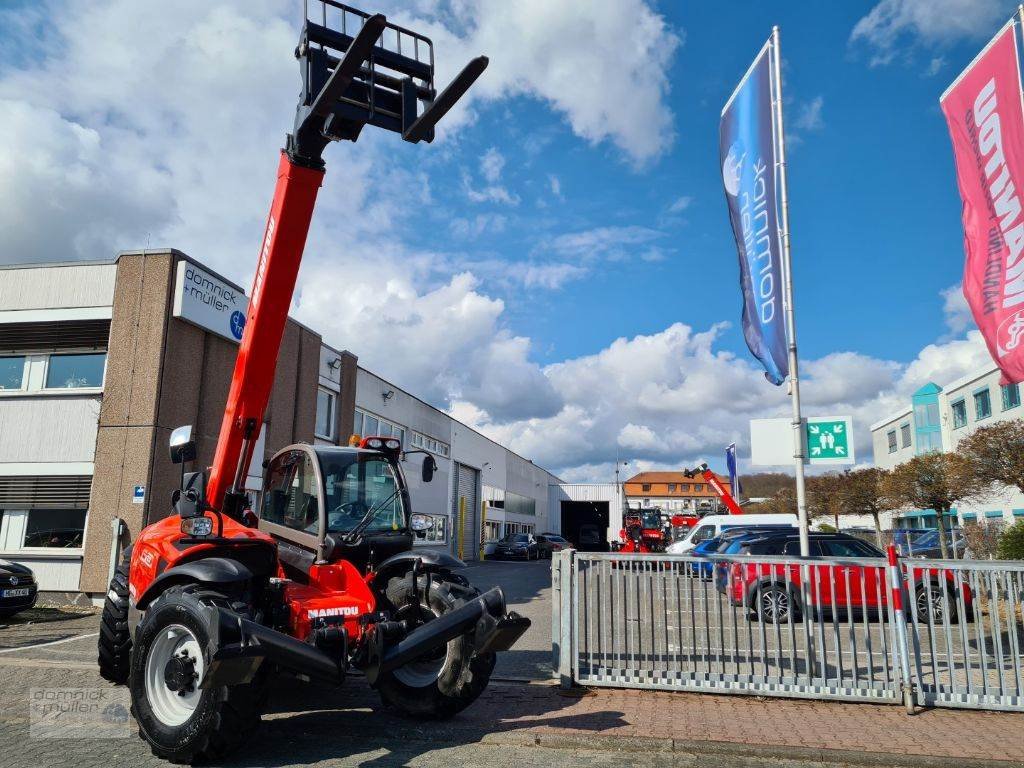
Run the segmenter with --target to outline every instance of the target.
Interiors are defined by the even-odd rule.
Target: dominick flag
[[[952,140],[962,208],[965,255],[963,292],[992,357],[1003,373],[1003,383],[1024,381],[1024,215],[1020,199],[1024,188],[1024,112],[1021,100],[1021,80],[1015,23],[1009,22],[940,98]]]
[[[736,454],[736,445],[733,443],[726,448],[726,461],[729,474],[730,484],[730,491],[734,498],[738,500],[741,492],[737,469]]]
[[[783,305],[780,232],[777,214],[776,141],[772,99],[773,65],[770,41],[762,49],[723,109],[720,124],[720,161],[731,223],[738,251],[743,299],[742,323],[745,340],[753,355],[762,362],[768,380],[777,385],[782,384],[789,372]]]

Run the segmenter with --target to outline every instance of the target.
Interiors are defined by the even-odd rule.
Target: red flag
[[[1003,383],[1024,381],[1024,212],[1021,201],[1024,196],[1024,114],[1015,25],[1009,22],[940,99],[953,142],[959,189],[963,205],[965,264],[962,289],[991,355],[1003,374]]]

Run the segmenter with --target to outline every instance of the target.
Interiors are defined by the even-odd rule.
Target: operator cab
[[[262,491],[258,502],[259,528],[279,541],[279,558],[290,578],[303,580],[312,565],[346,560],[364,572],[393,555],[410,549],[413,541],[408,488],[401,464],[401,445],[395,438],[364,438],[358,447],[317,446],[305,444],[290,445],[275,454],[266,467]],[[433,470],[433,460],[428,456],[424,463],[423,479],[428,482]]]

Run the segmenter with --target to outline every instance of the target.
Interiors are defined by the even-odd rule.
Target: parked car
[[[803,611],[803,588],[801,563],[757,563],[758,556],[799,556],[800,548],[798,533],[771,533],[740,540],[736,546],[737,560],[729,562],[717,576],[716,587],[727,595],[732,605],[746,608],[770,623],[801,619]],[[809,560],[809,595],[814,606],[834,613],[879,613],[889,605],[885,564],[817,563]],[[972,615],[972,592],[965,584],[958,595],[953,573],[946,569],[908,567],[904,564],[910,603],[919,620],[942,622],[948,617],[950,623],[957,623],[961,599],[968,621]],[[846,561],[873,558],[884,561],[885,554],[876,547],[856,537],[838,533],[810,533],[810,555]]]
[[[710,515],[702,518],[682,540],[675,542],[667,547],[666,551],[672,554],[688,554],[701,542],[720,535],[723,531],[736,528],[769,527],[790,528],[797,525],[797,517],[793,514],[746,514],[742,515]]]
[[[581,551],[590,552],[599,552],[608,550],[608,544],[604,540],[601,528],[596,524],[587,523],[579,527],[575,544],[576,548]]]
[[[572,544],[558,534],[548,533],[544,533],[535,536],[541,557],[551,559],[553,552],[557,552],[565,549],[572,548]]]
[[[893,533],[893,542],[901,556],[934,559],[941,559],[941,550],[939,542],[937,529],[895,529]],[[967,543],[962,529],[957,527],[947,530],[947,549],[954,557],[961,558],[971,556],[967,551]]]
[[[38,587],[31,569],[23,565],[0,559],[0,617],[6,617],[34,606],[37,599]]]
[[[719,554],[728,554],[730,549],[735,552],[739,541],[744,539],[778,531],[794,531],[798,529],[758,526],[730,528],[725,530],[718,536],[700,543],[690,554],[695,556]],[[716,561],[709,560],[695,564],[694,574],[709,580],[713,578],[716,568]]]
[[[509,533],[496,542],[493,558],[498,559],[512,559],[535,560],[540,559],[540,550],[537,542],[533,534],[519,533]]]

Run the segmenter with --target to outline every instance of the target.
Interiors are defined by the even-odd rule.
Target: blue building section
[[[916,439],[915,444],[917,454],[943,450],[939,401],[939,395],[942,391],[941,387],[934,383],[928,383],[915,392],[912,398],[915,432]]]

